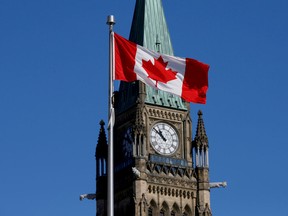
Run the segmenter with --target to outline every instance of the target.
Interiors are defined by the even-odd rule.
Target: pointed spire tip
[[[102,119],[99,124],[102,126],[106,125],[105,124],[105,123]]]

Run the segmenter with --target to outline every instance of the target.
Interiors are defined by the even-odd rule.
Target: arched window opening
[[[169,208],[168,204],[164,201],[162,204],[162,206],[160,212],[160,216],[169,216],[170,211]]]
[[[187,204],[184,209],[184,211],[182,215],[183,216],[187,216],[192,215],[192,212],[189,206]]]
[[[102,162],[100,157],[99,162],[99,176],[102,176],[102,171],[103,173],[102,168]]]
[[[158,214],[157,211],[157,206],[156,202],[152,199],[150,202],[150,203],[147,213],[148,216],[154,216]]]

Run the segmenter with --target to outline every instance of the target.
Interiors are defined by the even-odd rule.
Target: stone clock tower
[[[115,216],[150,216],[154,215],[173,216],[211,216],[208,158],[208,141],[201,112],[197,113],[199,116],[196,135],[192,139],[192,122],[190,116],[190,105],[180,98],[168,93],[156,90],[140,82],[125,83],[121,81],[119,89],[115,94],[115,110],[114,143],[114,164]],[[174,55],[164,14],[161,0],[136,0],[136,4],[130,34],[130,40],[147,48],[165,54]],[[106,197],[104,192],[106,188],[106,166],[102,166],[107,162],[107,150],[96,149],[97,170],[103,170],[97,174],[97,192],[96,196],[97,208],[97,215],[106,215]],[[101,144],[103,148],[107,149],[107,145]],[[102,152],[97,155],[97,151]]]

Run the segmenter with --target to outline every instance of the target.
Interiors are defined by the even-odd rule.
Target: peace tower
[[[190,105],[180,98],[171,94],[156,90],[138,81],[130,83],[121,82],[119,89],[115,94],[115,114],[114,139],[114,172],[115,216],[152,216],[156,215],[171,216],[211,216],[210,201],[209,160],[208,151],[209,147],[201,110],[198,114],[198,119],[196,133],[193,140],[192,133],[192,122],[190,116]],[[165,54],[174,55],[161,0],[136,0],[136,4],[131,28],[129,40],[152,50]],[[104,128],[104,122],[102,122],[96,151],[96,190],[97,216],[107,215],[107,141]]]

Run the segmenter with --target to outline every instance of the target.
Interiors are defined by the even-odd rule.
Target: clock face
[[[122,146],[123,144],[123,149],[125,157],[132,157],[133,143],[134,139],[133,138],[133,131],[131,127],[129,127],[125,132],[123,139],[123,141]]]
[[[168,124],[164,123],[156,123],[152,128],[150,134],[150,141],[152,146],[154,150],[160,154],[165,155],[170,155],[176,152],[177,149],[179,145],[179,142],[178,135],[174,128]]]

